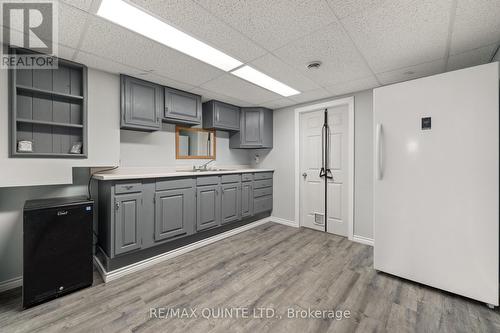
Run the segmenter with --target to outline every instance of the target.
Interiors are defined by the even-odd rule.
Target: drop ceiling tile
[[[353,14],[364,11],[368,10],[372,10],[388,0],[327,0],[330,6],[337,16],[337,17],[341,19]]]
[[[129,75],[136,76],[144,70],[124,65],[120,63],[107,59],[102,58],[98,56],[80,50],[76,54],[74,61],[80,63],[84,64],[88,67],[111,73],[119,74],[120,73]]]
[[[166,86],[181,90],[188,91],[194,88],[194,86],[183,83],[154,73],[142,73],[137,77],[139,78]]]
[[[391,0],[372,11],[361,12],[350,16],[341,21],[375,73],[379,73],[423,63],[442,58],[445,54],[447,43],[451,4],[451,0]]]
[[[92,23],[89,27],[81,46],[81,50],[98,56],[106,59],[115,61],[124,65],[142,69],[147,71],[152,70],[157,74],[188,85],[196,86],[213,79],[225,73],[218,69],[144,37],[112,23],[94,16]]]
[[[59,0],[67,4],[77,8],[88,12],[90,10],[92,3],[93,0]]]
[[[76,51],[75,49],[62,45],[58,45],[58,52],[57,57],[68,60],[73,60],[73,57]]]
[[[498,46],[497,44],[494,44],[479,48],[473,50],[450,56],[448,60],[447,71],[451,71],[483,64],[490,62],[493,55]]]
[[[298,71],[275,56],[269,53],[253,61],[249,65],[256,69],[293,88],[300,91],[305,91],[317,89],[321,87],[302,73]]]
[[[495,43],[500,41],[500,2],[497,0],[459,0],[458,2],[453,30],[451,45],[451,54],[455,54],[480,47]]]
[[[283,99],[280,99],[272,101],[262,103],[260,106],[266,107],[274,110],[277,109],[286,107],[297,104],[298,103],[294,101],[286,98],[281,98]]]
[[[229,96],[198,87],[196,87],[189,90],[188,91],[192,93],[197,94],[202,96],[202,102],[205,102],[211,100],[216,100],[235,105],[240,106],[256,106],[256,104],[249,103]]]
[[[376,74],[378,79],[381,83],[385,85],[414,79],[441,73],[444,71],[445,63],[444,59],[434,61],[430,62],[408,67],[382,73]]]
[[[110,60],[105,59],[79,50],[74,61],[85,64],[88,67],[97,69],[114,74],[125,74],[145,80],[163,85],[186,91],[195,87],[188,85],[153,73],[147,72],[142,69],[132,67]]]
[[[297,103],[302,103],[316,100],[332,96],[332,95],[333,94],[325,89],[321,88],[315,90],[304,92],[300,94],[288,97],[290,99],[296,102]]]
[[[251,104],[259,104],[266,101],[274,100],[280,97],[279,95],[259,87],[237,77],[231,74],[225,74],[225,75],[201,85],[202,88],[221,94],[244,101]]]
[[[58,43],[67,46],[74,48],[78,46],[79,41],[84,30],[85,23],[88,17],[88,13],[79,9],[67,5],[63,3],[58,3]]]
[[[373,75],[368,77],[352,81],[342,83],[331,86],[324,88],[336,96],[366,90],[375,88],[381,86]]]
[[[327,86],[369,76],[372,73],[353,44],[340,25],[335,22],[311,35],[295,41],[273,52],[281,60],[289,64],[321,86]],[[317,60],[323,62],[319,69],[311,70],[307,69],[307,63]]]
[[[266,51],[241,33],[235,29],[231,28],[228,24],[217,18],[211,13],[192,1],[188,0],[133,0],[137,5],[151,12],[167,23],[214,47],[243,62],[247,62],[264,55]]]
[[[293,40],[306,35],[334,21],[335,18],[326,2],[322,0],[304,0],[300,1],[292,0],[259,0],[245,1],[223,0],[194,0],[227,23],[267,49],[272,50],[284,45]]]

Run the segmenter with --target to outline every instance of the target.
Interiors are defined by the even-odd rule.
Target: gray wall
[[[373,238],[373,217],[372,196],[373,174],[372,166],[373,162],[373,94],[371,90],[346,95],[355,97],[355,179],[354,190],[355,194],[354,207],[354,234],[362,237]],[[295,157],[294,144],[294,137],[299,134],[294,132],[294,110],[299,106],[294,106],[274,111],[274,148],[269,151],[252,150],[251,157],[254,162],[255,153],[259,155],[260,163],[253,163],[258,167],[275,169],[274,182],[274,189],[273,216],[294,221],[295,205],[295,188],[294,184],[295,178],[294,161]],[[333,97],[300,105],[302,106],[344,97],[346,96]]]

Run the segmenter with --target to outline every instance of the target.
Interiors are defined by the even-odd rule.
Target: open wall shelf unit
[[[70,158],[87,158],[87,70],[86,66],[62,59],[58,59],[58,69],[9,69],[9,76],[11,127],[10,157]],[[18,142],[22,140],[32,141],[33,152],[18,152]],[[71,147],[78,142],[82,144],[81,153],[70,153]],[[33,52],[23,49],[11,50],[11,53],[24,54]]]

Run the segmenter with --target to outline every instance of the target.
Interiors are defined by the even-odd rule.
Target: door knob
[[[305,172],[301,175],[305,178],[307,177],[307,173]]]

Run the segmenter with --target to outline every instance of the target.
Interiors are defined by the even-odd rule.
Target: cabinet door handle
[[[216,121],[219,122],[219,110],[217,110],[216,115]]]
[[[133,185],[127,185],[125,186],[126,190],[128,190],[132,189]]]
[[[120,203],[119,202],[115,202],[115,208],[117,211],[120,207]]]

